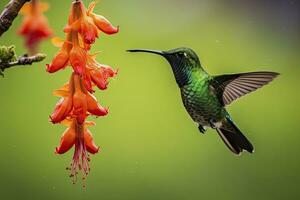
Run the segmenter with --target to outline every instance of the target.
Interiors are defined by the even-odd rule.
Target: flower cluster
[[[52,40],[55,45],[61,47],[53,59],[51,63],[47,65],[46,69],[49,73],[53,73],[70,65],[73,70],[69,82],[59,89],[54,91],[54,95],[61,97],[56,105],[55,109],[50,118],[53,124],[59,123],[67,125],[69,127],[64,133],[61,139],[60,146],[56,148],[56,153],[61,154],[65,153],[75,145],[75,150],[70,169],[74,183],[77,177],[78,171],[82,171],[83,179],[85,179],[89,171],[89,158],[88,153],[94,154],[98,152],[99,148],[94,144],[92,136],[87,127],[94,124],[93,122],[87,122],[86,119],[89,115],[97,116],[104,116],[108,114],[108,110],[100,105],[93,94],[94,93],[93,86],[97,86],[101,90],[107,89],[108,79],[115,76],[118,73],[110,67],[99,63],[95,60],[96,54],[89,54],[89,50],[101,32],[108,34],[118,33],[118,28],[111,25],[111,24],[104,16],[96,15],[93,11],[96,3],[92,2],[87,10],[81,1],[73,2],[67,25],[64,29],[66,36],[65,40],[55,38]]]
[[[24,18],[21,26],[18,32],[18,33],[26,38],[25,43],[25,45],[28,49],[31,54],[35,53],[37,49],[38,45],[40,41],[47,38],[52,34],[52,30],[49,28],[47,19],[43,14],[47,9],[48,11],[48,4],[43,2],[39,2],[38,0],[31,0],[31,1],[25,4],[24,5],[20,11],[20,13],[24,15]]]

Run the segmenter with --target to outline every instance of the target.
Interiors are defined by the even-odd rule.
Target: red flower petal
[[[58,123],[65,119],[68,116],[72,109],[72,98],[70,97],[64,97],[59,100],[59,101],[56,105],[55,109],[51,116],[50,116],[52,123]]]
[[[107,80],[104,76],[99,69],[94,69],[96,70],[91,70],[90,72],[92,81],[96,84],[99,89],[103,90],[107,89]]]
[[[110,78],[116,76],[117,72],[118,73],[115,69],[114,71],[110,66],[105,65],[101,65],[101,69],[103,70],[104,75],[106,78]]]
[[[86,60],[87,54],[86,56],[86,51],[78,46],[74,46],[70,52],[70,63],[72,66],[75,72],[76,73],[82,75],[84,71],[86,64],[87,58]]]
[[[56,147],[56,153],[61,154],[65,153],[66,152],[74,145],[75,141],[75,127],[73,124],[72,126],[65,130],[65,133],[64,131],[62,138],[61,136],[60,146],[58,147]]]
[[[98,152],[100,148],[97,146],[95,144],[93,140],[93,138],[90,131],[86,128],[85,127],[84,135],[84,139],[87,151],[93,154],[98,153]]]
[[[52,61],[50,65],[48,63],[47,65],[47,69],[46,67],[47,72],[52,73],[53,73],[63,68],[68,64],[69,56],[68,52],[63,50],[60,50],[57,54]]]
[[[90,17],[85,17],[82,19],[81,26],[81,30],[80,32],[83,38],[83,41],[88,44],[92,44],[94,43],[96,38],[98,38],[98,33],[97,26],[95,25]]]
[[[117,71],[113,70],[111,67],[102,65],[100,68],[94,69],[90,71],[91,77],[93,82],[96,84],[99,89],[103,90],[107,89],[108,82],[108,78],[114,77],[117,73]]]
[[[89,71],[88,73],[88,69],[86,69],[86,71],[83,76],[83,84],[86,89],[87,90],[92,93],[94,92],[93,87],[92,89],[91,77]]]
[[[100,116],[104,116],[108,114],[108,109],[105,108],[100,105],[97,101],[97,100],[92,94],[88,93],[89,94],[86,94],[87,103],[88,107],[87,108],[88,112],[92,114],[93,115]]]
[[[79,124],[83,124],[87,115],[87,105],[86,96],[83,92],[82,90],[82,86],[81,79],[79,75],[74,75],[74,80],[75,92],[73,96],[73,113],[76,117],[77,120]]]

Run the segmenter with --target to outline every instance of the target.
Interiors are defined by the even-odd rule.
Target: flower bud
[[[107,34],[114,34],[118,32],[119,31],[119,27],[115,27],[104,17],[100,15],[97,15],[93,13],[90,14],[90,15],[92,18],[95,24],[98,28],[99,29],[103,32]]]

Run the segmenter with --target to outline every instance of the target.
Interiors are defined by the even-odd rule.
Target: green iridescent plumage
[[[225,106],[229,104],[236,99],[259,88],[273,80],[278,74],[274,72],[255,72],[214,76],[209,75],[203,68],[196,53],[192,50],[188,48],[178,48],[167,51],[158,51],[141,49],[129,50],[131,52],[146,52],[161,55],[167,59],[171,66],[177,83],[180,89],[184,106],[193,120],[198,123],[200,132],[204,133],[207,128],[211,128],[216,129],[218,133],[224,142],[231,151],[236,154],[240,154],[244,150],[252,153],[254,149],[252,145],[242,133],[234,124],[225,108]]]

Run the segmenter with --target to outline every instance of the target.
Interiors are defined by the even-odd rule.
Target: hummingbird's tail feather
[[[220,136],[226,145],[232,152],[236,154],[240,154],[243,150],[245,150],[251,153],[253,153],[254,149],[252,144],[249,141],[235,125],[229,118],[225,118],[225,120],[223,121],[221,126],[216,128],[217,131]]]

